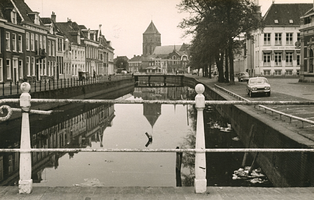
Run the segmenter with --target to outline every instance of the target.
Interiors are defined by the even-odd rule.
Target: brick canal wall
[[[246,147],[257,148],[313,148],[310,145],[314,143],[281,125],[277,124],[272,119],[263,117],[256,113],[254,106],[232,105],[217,105],[216,108],[221,115],[226,118],[229,119],[233,129]],[[256,161],[259,166],[260,166],[274,186],[279,187],[286,187],[290,186],[295,187],[314,186],[314,157],[313,153],[292,152],[294,153],[258,153]],[[231,97],[224,93],[213,89],[205,85],[205,93],[206,99],[223,100],[227,100]],[[193,88],[199,82],[192,78],[184,77],[184,84]],[[256,153],[250,154],[254,157]]]
[[[91,84],[89,85],[84,85],[67,88],[58,89],[45,91],[31,93],[31,97],[34,98],[40,98],[59,99],[57,98],[63,99],[70,98],[81,99],[90,98],[103,95],[108,93],[113,92],[119,91],[125,89],[125,88],[134,87],[134,81],[131,77],[130,79],[125,79],[107,82]]]

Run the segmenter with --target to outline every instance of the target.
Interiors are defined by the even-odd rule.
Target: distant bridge
[[[140,87],[154,86],[173,86],[174,84],[177,86],[183,86],[183,81],[184,75],[182,74],[134,74],[135,85]]]

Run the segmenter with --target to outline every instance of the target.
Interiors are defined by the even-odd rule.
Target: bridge
[[[157,86],[162,86],[166,87],[167,86],[171,86],[172,84],[176,84],[182,86],[183,86],[183,81],[184,75],[182,74],[134,74],[135,86],[139,87],[152,86],[154,82],[156,86],[156,82],[161,83],[163,85],[157,84]]]

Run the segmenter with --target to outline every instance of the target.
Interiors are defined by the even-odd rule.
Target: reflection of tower
[[[158,118],[161,114],[161,104],[143,104],[143,115],[146,117],[150,124],[152,128],[153,128],[153,127],[156,122]]]

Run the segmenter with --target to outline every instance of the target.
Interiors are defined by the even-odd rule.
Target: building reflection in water
[[[56,113],[50,116],[45,116],[33,115],[30,117],[31,133],[31,142],[32,148],[82,148],[91,147],[92,143],[99,143],[99,147],[103,147],[103,135],[106,128],[111,126],[115,115],[114,105],[94,104],[69,104],[67,105],[58,107],[57,110],[62,110],[65,112]],[[133,93],[134,98],[140,98],[146,100],[176,100],[185,99],[194,94],[194,90],[190,88],[186,87],[135,87]],[[32,155],[32,178],[34,183],[39,183],[43,181],[45,169],[57,169],[59,166],[59,159],[64,156],[68,156],[70,159],[74,157],[76,153],[50,152],[34,152]],[[16,185],[19,179],[19,153],[0,153],[0,185]],[[20,128],[21,121],[19,119],[0,124],[0,128],[6,133],[9,132],[13,134],[8,134],[4,137],[0,137],[5,139],[0,143],[3,148],[19,148]],[[143,114],[146,118],[152,129],[151,135],[153,135],[153,130],[154,126],[161,114],[161,104],[143,104]],[[2,145],[7,144],[7,146]]]
[[[99,142],[102,148],[102,139],[104,130],[110,125],[114,117],[114,104],[100,105],[87,105],[77,104],[62,107],[63,112],[41,119],[37,116],[32,116],[33,119],[30,124],[31,134],[31,142],[32,148],[83,148],[91,146],[91,142]],[[34,183],[39,183],[42,179],[42,173],[45,168],[58,168],[59,165],[58,160],[67,153],[60,152],[32,152],[32,178]],[[0,153],[0,185],[16,185],[19,178],[19,153]],[[14,148],[18,148],[18,136],[17,139],[14,143]],[[74,153],[68,153],[69,158],[73,158]],[[11,126],[4,126],[3,129],[7,129]],[[14,122],[17,124],[22,122]],[[6,148],[13,148],[9,146]]]

